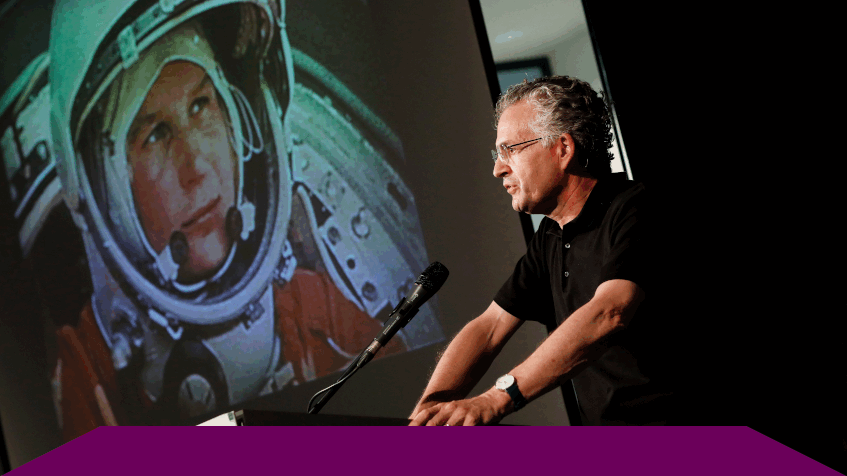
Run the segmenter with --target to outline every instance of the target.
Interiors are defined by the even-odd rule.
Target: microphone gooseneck
[[[370,355],[362,358],[360,366],[366,363],[401,329],[417,314],[419,308],[440,289],[449,275],[447,268],[438,262],[434,262],[422,273],[406,297],[402,299],[391,313],[383,329],[364,352]]]
[[[318,413],[329,399],[350,376],[370,361],[385,344],[416,315],[420,307],[441,288],[449,275],[447,268],[438,262],[433,262],[424,270],[407,296],[402,299],[390,314],[383,328],[368,347],[353,361],[341,377],[332,385],[315,394],[310,401],[307,411],[311,414]],[[313,406],[312,401],[321,394],[324,394]]]

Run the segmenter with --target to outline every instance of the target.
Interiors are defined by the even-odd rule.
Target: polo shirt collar
[[[571,234],[590,227],[597,220],[601,219],[603,215],[602,211],[612,198],[611,193],[615,187],[611,186],[623,179],[618,176],[623,174],[615,174],[605,178],[598,180],[588,197],[580,212],[576,218],[560,228],[555,220],[550,220],[554,223],[549,228],[547,232],[556,236],[562,236],[563,230]]]

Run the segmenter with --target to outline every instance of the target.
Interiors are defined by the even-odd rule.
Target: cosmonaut
[[[395,135],[321,65],[288,45],[284,6],[273,0],[170,0],[131,2],[58,1],[54,8],[50,39],[51,133],[64,200],[82,234],[94,291],[76,325],[63,325],[57,332],[58,356],[53,373],[54,402],[66,439],[100,425],[143,423],[152,412],[170,418],[198,416],[342,369],[380,330],[380,312],[398,302],[427,261],[413,196],[387,159],[402,160],[402,149]],[[433,301],[382,353],[386,354],[422,346],[442,339]],[[323,91],[322,95],[294,81],[294,66]]]

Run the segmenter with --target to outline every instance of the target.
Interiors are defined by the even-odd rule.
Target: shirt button
[[[564,248],[570,248],[570,243],[566,243],[564,246],[566,247]]]
[[[569,276],[569,272],[566,271],[562,274],[564,274],[564,277],[568,277]]]

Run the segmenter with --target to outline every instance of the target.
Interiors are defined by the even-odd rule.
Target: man
[[[662,424],[669,420],[673,395],[664,366],[658,317],[647,312],[647,292],[652,292],[648,261],[652,230],[647,214],[650,210],[643,185],[615,179],[610,172],[610,115],[604,100],[583,81],[559,75],[514,85],[499,98],[495,114],[497,132],[494,177],[501,178],[516,211],[546,215],[522,258],[487,310],[464,327],[444,352],[422,396],[411,415],[412,425],[470,425],[495,423],[537,397],[571,380],[575,386],[583,424]],[[498,380],[496,386],[476,397],[464,399],[511,337],[526,320],[535,320],[556,328],[529,358]]]

